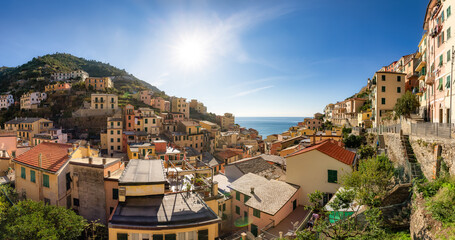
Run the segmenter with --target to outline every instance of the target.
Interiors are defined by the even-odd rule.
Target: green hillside
[[[114,87],[119,91],[124,92],[134,92],[146,89],[150,89],[156,92],[161,92],[159,89],[135,77],[124,70],[114,67],[109,64],[93,60],[89,60],[64,53],[56,53],[33,58],[32,60],[18,67],[0,67],[0,92],[13,91],[14,95],[18,95],[25,91],[32,89],[42,91],[47,83],[46,79],[49,79],[52,73],[61,72],[68,72],[81,69],[85,71],[92,77],[113,76]]]

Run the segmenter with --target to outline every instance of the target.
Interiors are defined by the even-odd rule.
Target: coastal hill
[[[66,53],[56,53],[37,57],[24,64],[17,67],[0,67],[0,92],[11,92],[17,98],[25,92],[30,90],[43,91],[48,82],[52,73],[63,72],[70,72],[76,70],[84,70],[92,77],[103,77],[108,76],[113,77],[114,87],[119,91],[133,93],[142,90],[149,89],[155,92],[161,92],[157,87],[153,86],[146,82],[137,78],[123,69],[120,69],[109,64],[93,60],[89,60]]]

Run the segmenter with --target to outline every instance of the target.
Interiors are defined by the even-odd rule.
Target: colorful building
[[[184,114],[185,119],[189,119],[190,115],[189,105],[186,101],[186,98],[180,98],[174,97],[172,98],[171,99],[171,110],[172,112],[176,112]]]
[[[46,93],[36,92],[29,92],[31,93],[26,93],[21,96],[20,101],[20,108],[23,109],[36,109],[43,100],[47,99],[47,95]]]
[[[85,79],[85,83],[86,89],[89,89],[90,87],[94,90],[99,91],[105,91],[110,88],[113,88],[114,86],[113,82],[110,77],[88,77]]]
[[[69,83],[56,83],[54,84],[50,84],[46,86],[45,87],[45,92],[60,91],[67,91],[71,90],[71,84]]]
[[[302,205],[311,204],[307,195],[314,192],[317,190],[324,193],[324,204],[328,202],[340,186],[339,181],[342,175],[351,173],[356,163],[356,154],[345,149],[336,142],[332,140],[327,140],[320,143],[305,148],[287,156],[286,157],[286,181],[293,184],[300,186],[302,190],[299,197]]]
[[[0,95],[0,109],[6,109],[10,107],[10,106],[14,104],[14,99],[12,95],[11,94],[8,94],[4,95]]]
[[[111,109],[115,110],[118,109],[118,96],[114,94],[91,94],[91,100],[90,109]]]

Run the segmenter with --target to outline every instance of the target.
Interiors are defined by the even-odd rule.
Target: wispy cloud
[[[269,85],[271,86],[267,86],[258,88],[245,91],[237,93],[229,98],[238,97],[244,96],[254,93],[267,89],[274,87],[273,85]]]

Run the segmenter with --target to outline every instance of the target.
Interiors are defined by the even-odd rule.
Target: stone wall
[[[441,229],[441,224],[433,220],[429,213],[425,209],[425,202],[421,194],[413,193],[416,195],[412,202],[412,213],[410,223],[410,231],[412,239],[419,240],[430,240],[437,239],[434,233],[435,230]]]
[[[442,150],[441,152],[441,156],[443,160],[449,168],[450,175],[455,175],[455,167],[453,167],[455,163],[455,140],[451,139],[438,138],[432,137],[410,136],[410,141],[416,156],[417,160],[421,165],[422,170],[424,174],[427,179],[432,180],[434,177],[437,158],[434,153],[435,146],[440,145]]]
[[[400,134],[392,133],[385,133],[383,134],[388,156],[391,161],[394,162],[395,166],[400,165],[405,165],[406,161],[404,153],[405,151],[401,141]]]

